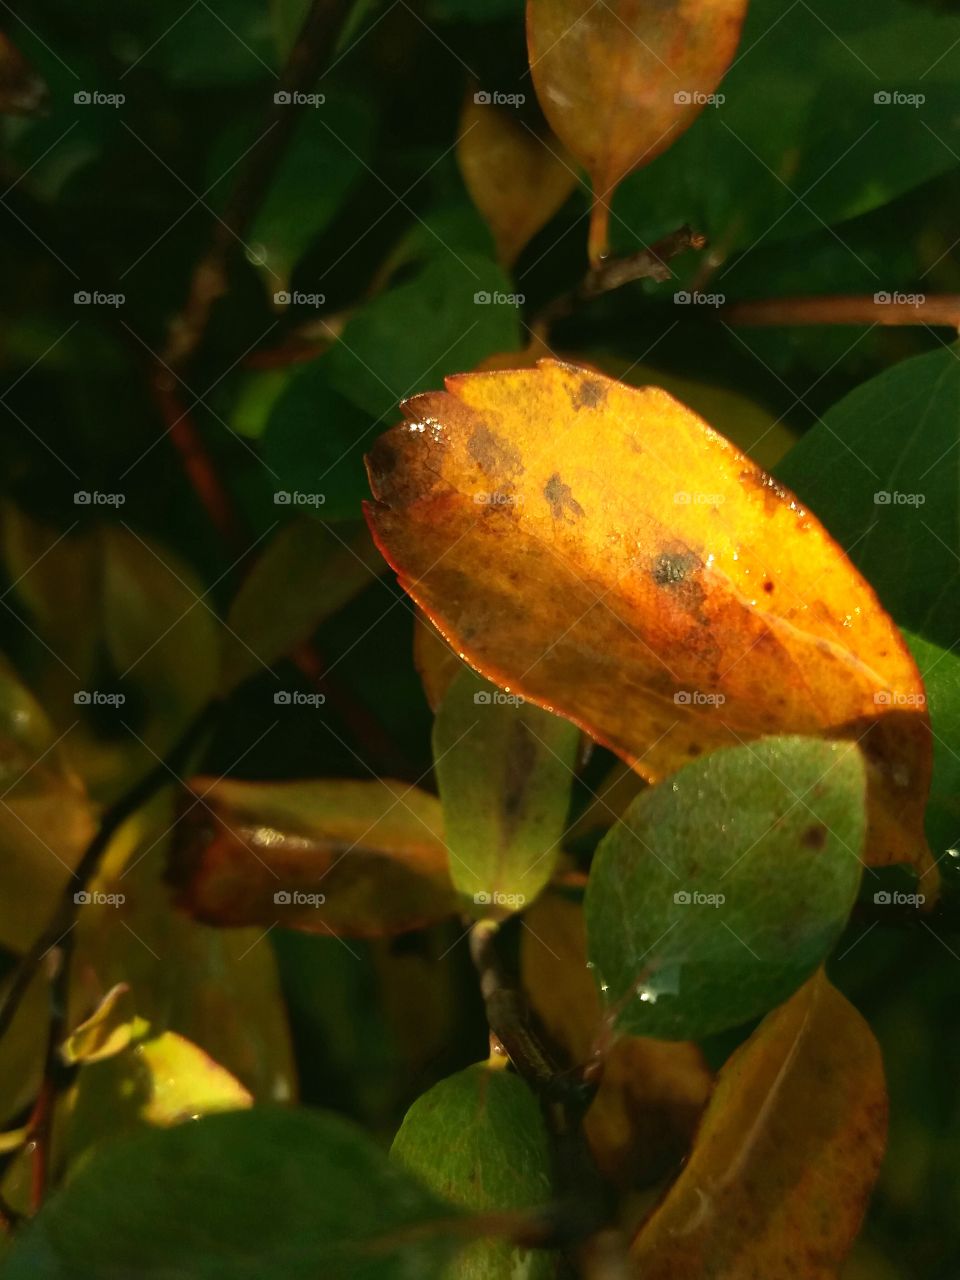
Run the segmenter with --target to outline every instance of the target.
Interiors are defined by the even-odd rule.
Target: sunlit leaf
[[[470,670],[463,670],[452,682],[437,713],[433,738],[434,757],[453,882],[479,915],[509,914],[533,899],[550,877],[560,853],[580,735],[574,725],[493,687]]]
[[[608,204],[615,187],[625,176],[666,150],[693,121],[713,94],[735,52],[747,0],[672,0],[654,5],[640,0],[615,0],[600,4],[584,0],[527,0],[527,29],[531,71],[543,111],[558,136],[590,173],[595,196],[590,231],[590,259],[596,264],[607,251]]]
[[[532,237],[551,219],[578,183],[576,171],[556,139],[539,137],[510,107],[502,108],[489,101],[490,94],[470,89],[461,115],[456,157],[468,191],[492,230],[501,262],[509,268]]]
[[[383,568],[368,538],[361,533],[336,537],[318,522],[304,516],[279,529],[242,583],[225,619],[229,630],[225,638],[223,686],[228,690],[249,676],[257,674],[304,643],[323,620],[334,613],[373,581]]]
[[[632,1249],[633,1264],[645,1280],[738,1280],[749,1275],[771,1280],[833,1280],[859,1227],[885,1146],[887,1101],[880,1050],[867,1023],[820,973],[767,1018],[723,1068],[690,1157],[676,1183],[641,1230]]]
[[[359,937],[399,933],[452,915],[458,905],[449,876],[440,807],[435,797],[405,784],[386,780],[261,783],[193,779],[190,790],[201,799],[177,849],[172,870],[180,904],[199,920],[218,925],[256,924]]]
[[[863,763],[856,746],[809,738],[770,738],[751,745],[724,750],[682,769],[673,780],[641,793],[602,840],[592,866],[585,902],[589,954],[606,999],[622,1029],[636,1033],[695,1039],[744,1022],[783,1001],[817,969],[842,932],[859,889],[865,820]]]
[[[189,1040],[171,1031],[133,1042],[107,1060],[90,1060],[81,1069],[68,1103],[65,1144],[67,1164],[72,1165],[101,1141],[143,1126],[167,1127],[225,1111],[244,1110],[254,1103],[250,1093],[232,1075]]]
[[[599,1090],[585,1117],[585,1131],[600,1171],[623,1187],[648,1186],[674,1168],[688,1148],[698,1119],[712,1088],[712,1077],[696,1044],[620,1035],[607,1046]],[[536,1013],[554,1040],[565,1049],[572,1063],[588,1063],[599,1042],[611,1039],[605,1032],[605,1017],[595,979],[588,967],[583,907],[556,894],[544,894],[525,915],[521,946],[522,981]]]
[[[60,1049],[61,1058],[69,1065],[96,1063],[113,1057],[127,1048],[131,1043],[144,1037],[149,1030],[149,1023],[136,1015],[135,1004],[129,984],[119,983],[109,990],[93,1013],[71,1032]]]
[[[355,1127],[321,1111],[267,1109],[206,1117],[202,1122],[137,1135],[105,1146],[47,1203],[5,1261],[5,1280],[42,1275],[48,1280],[66,1280],[124,1274],[153,1277],[176,1275],[184,1280],[315,1280],[319,1274],[332,1280],[437,1280],[459,1244],[456,1212],[408,1176]]]
[[[703,752],[783,731],[857,740],[867,760],[870,808],[866,861],[930,863],[921,825],[931,766],[930,736],[919,675],[902,639],[870,589],[810,511],[697,417],[660,389],[636,390],[573,366],[543,360],[535,369],[451,377],[448,391],[416,397],[405,405],[406,422],[381,438],[367,462],[375,501],[367,511],[376,539],[407,590],[458,652],[496,683],[571,718],[655,781]]]
[[[542,1208],[551,1200],[550,1155],[544,1120],[537,1100],[522,1079],[500,1068],[478,1063],[438,1083],[414,1103],[407,1113],[391,1149],[391,1156],[433,1192],[461,1208],[478,1213]],[[554,1255],[541,1251],[530,1251],[503,1241],[478,1241],[467,1248],[456,1261],[457,1280],[501,1280],[506,1276],[523,1276],[525,1280],[549,1280],[558,1273]]]

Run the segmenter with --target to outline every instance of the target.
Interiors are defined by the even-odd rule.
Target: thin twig
[[[722,309],[719,314],[728,324],[742,326],[857,325],[861,326],[880,325],[893,326],[916,325],[943,326],[960,330],[960,295],[954,294],[932,296],[883,292],[872,295],[832,295],[758,299],[734,303]]]

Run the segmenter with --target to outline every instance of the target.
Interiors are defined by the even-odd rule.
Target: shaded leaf
[[[746,0],[672,0],[654,5],[638,0],[616,0],[598,5],[587,0],[527,0],[527,30],[531,72],[541,105],[554,131],[589,172],[595,193],[590,232],[590,259],[595,265],[607,253],[608,202],[617,184],[635,168],[648,164],[693,123],[720,81],[735,52],[746,8]]]
[[[44,109],[47,105],[49,92],[46,84],[5,33],[0,33],[0,113],[14,115],[32,115]]]
[[[330,385],[375,418],[394,412],[399,399],[425,388],[448,370],[473,367],[488,355],[519,346],[518,307],[501,300],[513,294],[506,276],[492,263],[474,254],[458,257],[446,255],[427,263],[415,278],[373,299],[349,321],[339,342],[322,358],[328,369]]]
[[[436,798],[406,784],[386,780],[259,783],[193,779],[191,792],[202,799],[175,853],[171,871],[180,905],[201,921],[219,925],[256,924],[359,937],[398,933],[432,923],[454,913],[457,903],[448,874],[440,807]]]
[[[49,1019],[48,975],[41,969],[30,984],[10,1025],[0,1041],[0,1128],[16,1120],[21,1112],[36,1096],[42,1076],[46,1047],[46,1035]],[[0,1000],[4,996],[7,983],[0,984]]]
[[[781,731],[849,738],[859,742],[867,759],[870,811],[866,858],[872,864],[906,861],[929,865],[922,824],[930,773],[930,736],[919,675],[901,637],[867,585],[810,511],[692,413],[658,389],[636,390],[576,367],[543,360],[535,369],[459,376],[448,380],[448,392],[417,396],[403,407],[408,421],[381,438],[367,462],[375,501],[367,519],[400,582],[459,653],[496,683],[571,718],[655,781],[705,751]]]
[[[585,1117],[585,1132],[601,1172],[622,1187],[648,1187],[675,1167],[689,1146],[696,1124],[712,1088],[712,1077],[696,1044],[620,1035],[607,1048],[598,1092]],[[583,907],[554,893],[542,895],[525,916],[521,945],[521,969],[524,987],[542,1024],[575,1064],[588,1063],[598,1041],[604,1039],[604,1013],[596,983],[588,967]]]
[[[159,1278],[175,1274],[185,1280],[266,1280],[273,1277],[289,1280],[402,1280],[405,1276],[438,1277],[457,1247],[455,1213],[390,1162],[363,1133],[342,1120],[320,1112],[266,1109],[208,1117],[200,1123],[145,1133],[111,1143],[78,1170],[68,1185],[53,1196],[15,1245],[5,1264],[5,1280],[42,1274],[50,1280],[87,1280],[95,1276],[126,1274]]]
[[[286,1011],[281,998],[275,958],[262,928],[219,930],[199,925],[174,908],[162,880],[165,850],[176,819],[169,796],[164,794],[117,832],[94,884],[91,901],[79,909],[71,984],[70,1023],[76,1023],[115,983],[128,982],[136,995],[137,1011],[157,1034],[170,1029],[190,1040],[241,1081],[258,1101],[288,1101],[297,1090]]]
[[[438,710],[448,689],[462,667],[463,663],[421,611],[417,610],[415,615],[413,651],[414,664],[421,679],[428,702],[432,711]]]
[[[369,538],[361,532],[339,538],[311,518],[303,516],[280,529],[244,579],[227,613],[228,636],[225,645],[223,688],[228,690],[290,653],[310,637],[319,624],[370,584],[383,568]]]
[[[867,1023],[820,973],[766,1019],[722,1069],[691,1156],[675,1184],[641,1230],[632,1248],[632,1259],[645,1280],[738,1280],[749,1275],[771,1280],[833,1280],[857,1232],[878,1170],[885,1145],[887,1102],[880,1050]]]
[[[589,954],[606,1001],[621,1028],[636,1033],[696,1039],[744,1022],[783,1001],[818,968],[842,932],[859,889],[865,821],[863,763],[855,745],[785,737],[721,751],[680,771],[673,780],[640,794],[597,847],[585,898]]]
[[[463,1209],[478,1213],[542,1208],[551,1200],[550,1159],[546,1129],[538,1102],[522,1079],[500,1068],[482,1062],[439,1082],[410,1107],[391,1147],[391,1157],[436,1194]],[[522,1275],[527,1280],[547,1280],[557,1274],[556,1258],[547,1252],[527,1250],[505,1241],[479,1241],[469,1246],[456,1261],[457,1280],[499,1280],[506,1276]]]
[[[926,815],[926,827],[931,846],[938,860],[946,854],[956,858],[957,833],[960,828],[960,658],[954,648],[944,649],[906,631],[904,635],[918,665],[925,687],[934,740],[933,753],[933,773],[930,797]],[[929,877],[922,877],[919,887],[926,894]]]
[[[560,853],[560,844],[565,827],[580,734],[574,725],[493,687],[466,668],[453,679],[436,716],[433,737],[434,764],[442,805],[451,876],[459,892],[472,901],[475,915],[506,915],[531,901],[549,880]]]
[[[577,173],[556,139],[540,137],[508,107],[504,110],[488,101],[478,101],[479,94],[470,89],[460,119],[456,157],[469,194],[491,228],[502,264],[509,268],[532,237],[554,216],[577,185]]]

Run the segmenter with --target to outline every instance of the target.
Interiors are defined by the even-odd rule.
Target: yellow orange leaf
[[[595,192],[590,234],[590,259],[595,265],[606,252],[608,204],[615,187],[625,176],[665,151],[694,120],[716,89],[736,50],[748,0],[591,0],[527,0],[527,34],[531,72],[544,113],[556,134],[589,172]]]
[[[149,1023],[135,1013],[135,1003],[128,983],[119,983],[109,990],[92,1014],[73,1030],[60,1049],[61,1056],[68,1065],[103,1061],[125,1050],[132,1042],[145,1036],[149,1030]]]
[[[696,415],[659,388],[634,389],[579,367],[544,359],[533,369],[458,375],[447,380],[448,391],[417,395],[403,406],[407,421],[381,437],[367,462],[375,501],[366,512],[378,543],[406,589],[458,653],[488,678],[572,720],[628,760],[645,777],[655,782],[706,751],[776,733],[821,735],[858,741],[868,764],[868,863],[931,865],[922,823],[931,770],[931,741],[922,682],[901,636],[873,593],[811,512]]]
[[[767,1018],[723,1068],[683,1172],[638,1234],[631,1251],[637,1273],[650,1280],[743,1280],[748,1276],[772,1280],[833,1280],[858,1230],[881,1161],[886,1139],[887,1101],[880,1049],[867,1023],[820,972]]]
[[[522,120],[515,109],[501,107],[485,100],[489,95],[470,92],[462,110],[456,156],[466,186],[472,200],[490,226],[502,265],[510,267],[528,242],[561,207],[578,182],[576,172],[556,138],[542,138]]]
[[[650,1185],[673,1168],[686,1151],[712,1086],[712,1077],[696,1044],[625,1036],[609,1046],[599,1089],[585,1119],[585,1132],[601,1171],[620,1186],[638,1188]],[[544,894],[525,915],[521,946],[521,970],[524,987],[533,1007],[548,1032],[575,1063],[587,1062],[603,1024],[603,1011],[597,986],[587,966],[585,927],[582,906],[557,894]]]

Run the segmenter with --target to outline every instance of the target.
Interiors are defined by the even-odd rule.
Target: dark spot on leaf
[[[547,482],[543,491],[544,496],[551,507],[553,518],[559,520],[566,518],[573,522],[573,517],[582,517],[584,513],[583,509],[573,496],[570,487],[562,481],[559,473],[554,473]]]
[[[687,752],[688,755],[693,758],[699,757],[702,753],[702,747],[696,743],[692,743],[688,745]]]
[[[520,452],[516,447],[505,442],[488,427],[481,424],[474,428],[469,438],[468,447],[471,456],[486,474],[504,473],[516,476],[523,473],[523,469]]]
[[[510,736],[506,759],[504,763],[505,786],[502,799],[505,832],[510,832],[522,819],[526,809],[528,787],[537,762],[537,743],[524,722],[519,720],[514,731]]]
[[[604,383],[595,379],[583,379],[571,396],[573,407],[577,410],[584,408],[596,408],[602,404],[606,398],[607,389]]]
[[[699,566],[700,562],[699,557],[689,551],[682,552],[663,552],[655,561],[652,571],[653,580],[657,585],[671,587],[680,585],[684,582],[688,574]]]
[[[766,580],[763,585],[763,589],[766,593],[770,594],[775,590],[773,581]]]
[[[803,833],[801,837],[801,842],[804,847],[815,850],[819,850],[823,849],[826,843],[827,835],[827,827],[821,823],[816,823],[807,828]]]

